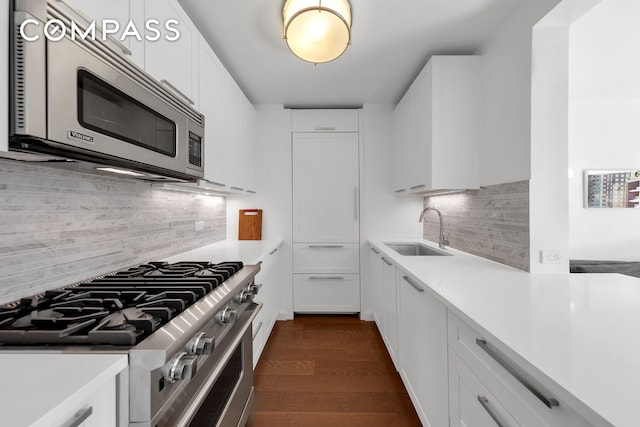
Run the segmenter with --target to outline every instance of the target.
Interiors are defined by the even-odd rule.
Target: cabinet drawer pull
[[[77,411],[70,420],[60,426],[61,427],[78,427],[92,415],[93,410],[91,406]]]
[[[239,187],[235,186],[229,187],[233,190],[242,191],[244,191],[244,188]]]
[[[412,282],[408,277],[409,276],[404,275],[403,278],[409,284],[420,293],[422,293],[425,291],[424,288],[419,285]]]
[[[269,255],[271,255],[275,254],[278,250],[278,248],[273,249],[270,253],[269,251]]]
[[[371,247],[371,251],[375,252],[373,253],[377,255],[380,253],[376,248]]]
[[[341,249],[345,247],[342,245],[309,245],[308,248],[311,249]]]
[[[498,427],[506,427],[506,425],[502,422],[498,416],[491,407],[488,400],[485,396],[478,395],[477,397],[478,401],[492,419]]]
[[[395,190],[395,193],[403,193],[407,191],[404,189],[398,189],[400,190]]]
[[[312,280],[344,280],[344,277],[340,276],[309,276],[309,279]]]
[[[262,320],[258,325],[254,332],[253,331],[252,340],[256,340],[255,339],[263,325],[263,324]]]
[[[533,386],[529,380],[528,380],[519,372],[506,361],[504,357],[495,350],[490,347],[486,340],[476,338],[476,344],[482,348],[485,352],[508,372],[550,409],[555,406],[559,406],[558,400],[554,398],[549,398]]]
[[[390,266],[394,265],[385,258],[383,257],[381,258],[384,263],[389,266]]]
[[[315,127],[315,130],[318,131],[334,131],[337,129],[334,127],[326,126],[328,127]]]
[[[172,83],[165,79],[161,79],[163,80],[159,81],[181,97],[191,105],[195,105],[194,101],[192,100],[175,86]]]
[[[427,186],[423,184],[424,185],[419,185],[410,187],[410,190],[415,190],[419,189],[424,188]]]

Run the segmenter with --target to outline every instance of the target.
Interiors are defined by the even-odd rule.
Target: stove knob
[[[242,304],[247,302],[252,298],[254,294],[251,292],[245,289],[236,295],[235,299],[238,303]]]
[[[222,311],[218,313],[217,318],[218,322],[223,325],[234,322],[236,319],[237,314],[237,310],[229,308],[230,307],[225,307]]]
[[[179,380],[187,380],[192,378],[196,373],[197,367],[196,358],[188,355],[186,352],[182,352],[170,360],[168,364],[165,367],[164,376],[169,383],[174,383]]]
[[[189,341],[186,346],[186,352],[190,355],[207,355],[211,354],[214,348],[215,344],[215,338],[211,337],[207,337],[204,332],[200,332]]]
[[[244,289],[245,292],[249,293],[253,296],[257,295],[258,293],[258,291],[261,286],[262,285],[257,285],[254,283],[250,283],[252,284],[247,285]]]

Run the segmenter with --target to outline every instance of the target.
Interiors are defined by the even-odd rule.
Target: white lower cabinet
[[[594,427],[559,395],[566,396],[557,386],[539,373],[510,349],[497,341],[485,337],[455,314],[422,282],[386,257],[383,250],[371,244],[366,290],[370,298],[370,306],[388,351],[399,373],[423,426],[435,427]]]
[[[382,267],[382,298],[383,302],[381,310],[383,328],[382,333],[383,338],[392,360],[398,371],[399,369],[398,344],[398,318],[397,306],[398,298],[397,293],[396,266],[383,256],[381,257]]]
[[[281,276],[281,269],[280,264],[281,260],[279,248],[276,248],[265,257],[262,262],[260,271],[255,279],[255,283],[260,286],[259,294],[255,297],[256,302],[261,302],[263,306],[252,323],[253,333],[253,357],[254,367],[256,366],[280,312]]]
[[[368,308],[371,312],[378,328],[378,329],[382,335],[383,327],[381,310],[384,305],[383,294],[383,264],[379,250],[372,246],[371,245],[369,255],[369,262],[368,277],[366,280],[367,285],[364,289]]]
[[[447,315],[445,306],[441,303],[417,280],[401,269],[397,267],[397,277],[399,301],[398,305],[400,369],[400,374],[423,425],[435,427],[448,425],[447,364]]]
[[[504,408],[512,418],[503,417],[501,426],[544,427],[588,427],[593,426],[555,394],[550,384],[546,384],[541,378],[530,372],[523,366],[524,362],[516,360],[516,354],[507,353],[506,349],[487,339],[455,315],[449,311],[448,316],[448,342],[449,348],[492,396],[490,408]],[[450,384],[456,385],[455,371],[450,367]],[[452,401],[450,417],[453,419],[458,416],[456,408]],[[453,424],[469,427],[486,425],[471,423]],[[461,391],[451,390],[450,395],[460,395]]]
[[[453,351],[449,350],[449,387],[450,427],[515,427],[519,425],[507,411]]]
[[[360,311],[360,285],[359,274],[294,274],[294,312],[315,313],[346,313],[350,312],[355,313]]]
[[[116,377],[114,376],[108,380],[81,402],[57,420],[47,420],[44,424],[36,423],[37,426],[43,426],[47,425],[54,426],[101,427],[106,426],[115,426],[119,424],[117,420],[118,414],[116,400]]]

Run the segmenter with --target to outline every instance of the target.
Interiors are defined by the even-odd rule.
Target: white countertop
[[[241,261],[246,264],[256,264],[263,260],[263,258],[279,248],[283,240],[248,240],[244,241],[232,240],[225,240],[193,250],[170,257],[164,260],[169,262],[190,261],[208,261],[213,262],[236,261]]]
[[[640,410],[638,396],[640,382],[640,279],[616,274],[532,274],[451,249],[446,249],[455,256],[430,256],[422,257],[402,256],[390,249],[381,241],[371,241],[384,255],[423,283],[451,310],[496,343],[502,349],[528,368],[540,373],[568,394],[564,398],[590,421],[601,421],[600,417],[616,427],[640,426]],[[413,240],[435,247],[431,241]]]
[[[127,367],[128,363],[127,354],[91,355],[49,353],[43,354],[26,354],[22,353],[8,354],[2,353],[0,357],[0,365],[4,367],[0,382],[0,413],[2,417],[1,424],[7,426],[46,426],[55,420],[59,420],[68,413],[77,410],[78,405],[107,381]]]

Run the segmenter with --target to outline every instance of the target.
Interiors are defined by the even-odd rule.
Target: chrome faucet
[[[439,218],[440,229],[439,238],[439,248],[446,248],[444,247],[450,243],[445,237],[444,232],[443,217],[440,211],[433,207],[426,207],[421,213],[419,218],[419,222],[423,222],[424,217],[426,212],[430,210],[434,211],[438,214]]]

